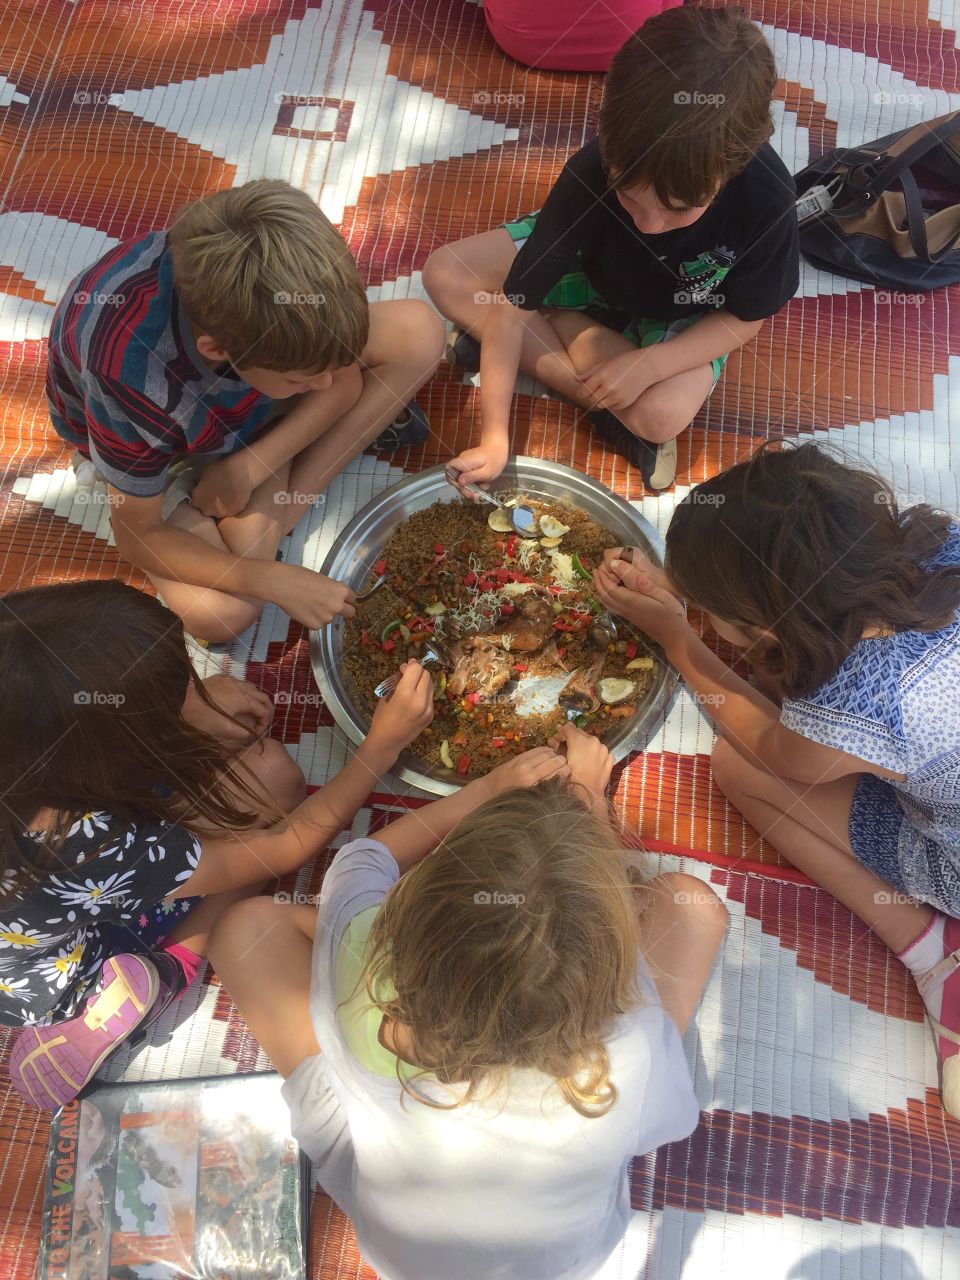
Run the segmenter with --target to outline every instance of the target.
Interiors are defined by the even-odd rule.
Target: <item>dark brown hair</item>
[[[213,706],[189,660],[179,619],[156,599],[118,581],[80,581],[16,591],[0,598],[0,871],[13,871],[15,878],[34,882],[53,860],[70,823],[85,812],[102,809],[121,819],[190,823],[197,818],[220,827],[247,829],[256,820],[254,811],[246,812],[225,791],[221,774],[225,769],[234,788],[253,797],[242,778],[230,771],[231,749],[185,722],[180,711],[191,682],[203,700]],[[56,813],[40,848],[23,837],[43,809]]]
[[[674,587],[693,604],[734,625],[769,629],[777,639],[759,660],[788,698],[804,697],[831,678],[868,629],[935,631],[951,623],[960,604],[960,566],[923,568],[948,538],[952,517],[921,503],[900,512],[892,489],[880,476],[845,464],[814,443],[789,448],[771,442],[746,461],[695,487],[676,509],[666,537],[666,571]]]
[[[650,18],[615,54],[608,71],[600,113],[599,136],[602,161],[613,189],[652,186],[664,207],[696,207],[710,203],[719,187],[741,172],[774,130],[769,107],[777,78],[772,50],[758,27],[738,8],[703,8],[692,6],[669,9]]]
[[[319,373],[353,364],[360,356],[369,334],[369,308],[364,286],[350,250],[335,227],[307,194],[280,180],[261,179],[205,197],[181,211],[168,233],[176,290],[191,321],[226,350],[237,369],[256,367],[279,372]]]

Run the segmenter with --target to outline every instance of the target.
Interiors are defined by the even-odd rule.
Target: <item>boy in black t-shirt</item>
[[[582,407],[597,434],[641,470],[647,487],[659,491],[675,482],[676,438],[690,422],[715,384],[728,353],[747,343],[798,288],[799,258],[794,181],[767,141],[773,132],[769,105],[777,77],[772,53],[761,32],[740,10],[685,7],[666,11],[648,20],[615,55],[607,77],[598,137],[569,159],[539,212],[436,251],[424,266],[424,284],[437,307],[457,324],[452,358],[481,370],[481,442],[452,460],[462,483],[491,481],[501,473],[509,452],[509,418],[517,369],[529,372]]]

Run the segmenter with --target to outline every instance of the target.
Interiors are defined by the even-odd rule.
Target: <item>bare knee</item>
[[[251,939],[266,936],[276,921],[278,912],[285,908],[273,898],[261,894],[241,899],[226,907],[214,923],[208,942],[208,956],[215,969],[219,960],[226,954],[232,952],[238,941],[247,947]]]
[[[679,872],[668,872],[658,877],[651,887],[661,894],[669,907],[681,914],[684,920],[694,925],[700,933],[714,935],[718,940],[725,931],[728,919],[726,906],[708,883],[696,876]]]
[[[244,633],[258,618],[262,609],[262,604],[211,592],[208,598],[203,595],[189,601],[183,609],[171,605],[181,618],[185,631],[197,639],[213,643],[229,643]]]
[[[456,245],[448,245],[435,250],[428,258],[422,270],[422,278],[425,291],[440,311],[449,316],[448,308],[453,300],[468,293],[472,294],[476,288],[476,281],[472,271],[464,265],[455,252]]]
[[[629,429],[646,440],[658,444],[674,439],[689,425],[689,420],[677,404],[673,395],[668,392],[661,393],[657,387],[652,387],[618,415]]]
[[[302,770],[280,742],[272,738],[265,738],[261,744],[261,751],[246,761],[260,784],[277,806],[285,812],[289,812],[298,806],[306,797],[306,783]]]
[[[377,334],[375,346],[376,355],[370,366],[374,375],[389,369],[400,368],[410,381],[419,376],[418,386],[433,373],[442,358],[446,339],[446,329],[443,319],[429,303],[419,299],[402,299],[373,304],[376,314]]]
[[[434,308],[422,300],[411,299],[406,302],[405,326],[407,326],[404,347],[405,360],[411,366],[418,369],[427,377],[435,371],[443,356],[446,338],[446,327],[442,317]]]

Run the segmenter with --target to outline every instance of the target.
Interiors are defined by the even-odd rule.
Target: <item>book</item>
[[[47,1164],[39,1280],[272,1280],[306,1280],[306,1233],[309,1181],[308,1163],[289,1133],[289,1113],[280,1093],[281,1078],[273,1072],[222,1077],[105,1085],[60,1109],[52,1123]]]

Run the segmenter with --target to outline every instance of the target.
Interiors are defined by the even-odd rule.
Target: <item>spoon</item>
[[[449,669],[454,665],[452,656],[446,646],[440,640],[432,639],[423,644],[421,655],[417,660],[424,669],[430,671]],[[395,690],[401,679],[401,672],[396,672],[376,686],[373,692],[376,698],[381,699],[387,697]]]
[[[381,589],[388,579],[388,573],[385,572],[379,576],[373,585],[363,593],[355,596],[354,603],[362,602],[368,599],[374,594]]]
[[[596,649],[606,649],[607,645],[614,642],[618,639],[618,631],[615,619],[608,610],[598,616],[593,624],[587,632],[591,643]]]
[[[536,517],[531,507],[524,504],[512,506],[502,501],[477,484],[461,484],[457,478],[459,473],[449,466],[445,470],[445,476],[449,483],[470,497],[479,499],[506,511],[515,532],[524,538],[539,538],[539,532]]]

